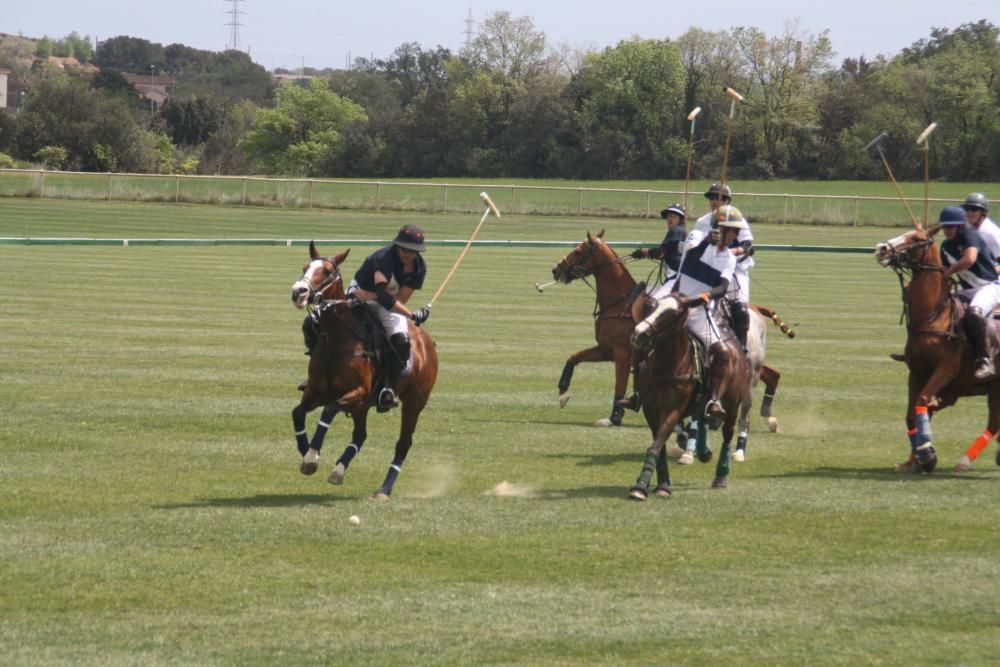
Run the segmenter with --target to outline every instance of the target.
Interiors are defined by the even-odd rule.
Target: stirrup
[[[724,420],[726,414],[720,403],[717,399],[712,399],[707,402],[705,410],[705,417],[712,420],[716,420],[720,421]]]
[[[395,393],[392,388],[386,387],[381,390],[381,391],[378,397],[376,409],[378,413],[385,413],[398,406]]]

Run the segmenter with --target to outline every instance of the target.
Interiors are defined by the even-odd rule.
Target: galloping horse
[[[918,225],[917,229],[876,245],[875,256],[880,265],[892,268],[904,286],[906,276],[910,275],[909,286],[904,288],[907,337],[905,360],[909,370],[906,421],[911,447],[909,460],[896,467],[901,470],[932,472],[937,464],[937,457],[932,442],[930,420],[934,412],[954,404],[960,397],[984,394],[988,396],[988,421],[986,430],[969,450],[978,447],[977,455],[1000,430],[1000,378],[980,383],[973,378],[973,353],[956,329],[959,305],[949,292],[949,283],[943,276],[943,265],[933,236],[941,229],[938,225],[927,230]],[[1000,466],[1000,449],[996,460]]]
[[[629,492],[630,498],[645,501],[653,471],[657,470],[658,482],[655,493],[660,496],[669,496],[672,492],[664,449],[667,440],[677,424],[686,417],[703,415],[708,391],[698,391],[705,352],[699,350],[687,330],[688,309],[676,296],[669,296],[657,305],[658,314],[653,322],[642,321],[636,326],[633,341],[637,347],[651,349],[639,376],[639,389],[643,396],[643,412],[654,439],[647,451],[642,471]],[[725,413],[722,429],[723,440],[712,488],[728,487],[730,448],[740,407],[750,390],[747,358],[734,342],[735,336],[723,336],[724,344],[729,346],[729,360],[720,389],[719,398]],[[646,304],[637,303],[635,309],[642,309]]]
[[[335,415],[342,411],[352,416],[354,426],[351,441],[340,456],[328,480],[331,484],[342,484],[347,468],[367,438],[366,424],[368,412],[374,402],[376,370],[371,341],[367,340],[364,305],[354,305],[346,298],[340,268],[349,251],[332,258],[321,257],[311,241],[309,249],[311,261],[304,267],[302,277],[292,285],[291,296],[294,305],[300,309],[310,305],[319,309],[317,342],[311,353],[308,379],[300,402],[292,412],[297,447],[303,458],[300,470],[304,475],[316,473],[324,437]],[[398,395],[402,406],[401,426],[393,460],[383,483],[373,496],[377,499],[388,499],[412,443],[412,437],[420,414],[427,402],[437,378],[438,360],[434,343],[427,333],[410,323],[412,369],[400,379]],[[307,413],[320,406],[324,407],[311,443],[307,435],[305,420]],[[384,335],[375,321],[375,336]],[[383,354],[392,354],[387,344]]]
[[[560,406],[564,407],[569,399],[568,391],[575,367],[580,362],[615,361],[615,396],[610,417],[596,422],[599,426],[621,425],[624,409],[616,403],[625,395],[628,382],[632,351],[630,339],[636,324],[631,311],[630,299],[636,288],[636,282],[622,264],[626,258],[619,258],[610,245],[603,242],[604,229],[594,236],[587,232],[587,238],[552,268],[553,279],[567,284],[576,279],[595,278],[596,305],[594,310],[596,346],[579,351],[569,357],[564,366],[558,385]],[[751,322],[748,344],[753,374],[751,386],[755,386],[759,378],[765,383],[765,394],[759,411],[773,433],[779,425],[770,410],[780,376],[778,371],[764,363],[766,336],[766,318],[772,320],[789,338],[795,335],[770,308],[752,306],[750,310]],[[749,395],[741,417],[740,450],[745,450],[751,400]]]

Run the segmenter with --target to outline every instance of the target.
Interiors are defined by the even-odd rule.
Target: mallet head
[[[687,115],[687,120],[692,121],[699,115],[701,111],[701,107],[696,107]]]
[[[744,97],[736,91],[730,86],[724,87],[724,92],[730,97],[737,102],[744,102]]]
[[[874,147],[879,147],[880,149],[880,144],[889,136],[887,132],[882,132],[870,141],[864,148],[865,151],[867,151]]]
[[[492,201],[486,192],[481,192],[480,197],[490,210],[495,217],[500,218],[501,216],[500,211]]]
[[[937,125],[936,121],[931,123],[924,130],[918,137],[916,140],[916,144],[919,145],[923,144],[928,138],[932,132],[936,129]]]

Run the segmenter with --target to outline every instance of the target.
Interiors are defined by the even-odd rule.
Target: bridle
[[[887,264],[895,273],[900,283],[902,302],[902,308],[899,325],[906,324],[908,332],[912,334],[923,334],[943,336],[947,338],[956,338],[954,321],[948,331],[940,331],[928,329],[920,329],[922,325],[936,320],[944,311],[952,299],[946,290],[944,296],[929,315],[920,322],[911,322],[909,314],[909,307],[907,301],[907,284],[912,282],[914,271],[930,271],[944,273],[943,266],[928,263],[922,259],[926,251],[935,241],[931,238],[926,238],[910,245],[901,251],[892,246],[888,246],[889,254]],[[952,319],[956,316],[953,310]]]

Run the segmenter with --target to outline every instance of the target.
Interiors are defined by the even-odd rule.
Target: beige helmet
[[[712,222],[715,226],[740,230],[749,229],[749,226],[745,220],[740,210],[734,206],[730,205],[725,205],[718,208],[713,214]]]

